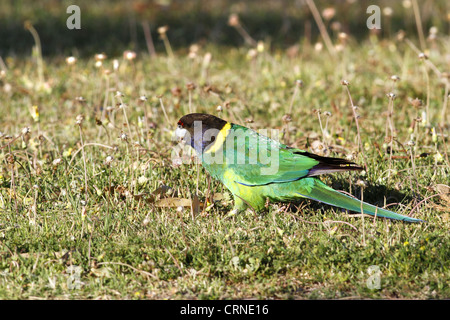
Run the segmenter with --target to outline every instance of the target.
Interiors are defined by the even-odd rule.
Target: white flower
[[[114,159],[112,156],[107,156],[105,160],[105,164],[108,165],[110,165]]]
[[[83,115],[78,115],[76,118],[76,124],[81,125],[81,123],[82,123],[84,119]]]
[[[123,54],[123,57],[127,60],[132,60],[136,58],[136,52],[130,50],[126,50]]]
[[[53,160],[52,164],[54,165],[52,166],[58,166],[62,161],[62,159],[60,158],[56,158],[58,159]]]
[[[66,58],[66,62],[68,65],[72,65],[76,63],[77,59],[75,57],[71,56]]]
[[[138,179],[138,184],[140,185],[144,185],[148,180],[148,178],[144,176],[140,176]]]
[[[26,128],[23,128],[21,132],[22,132],[22,135],[26,135],[26,134],[30,133],[30,128],[28,127],[24,127]]]

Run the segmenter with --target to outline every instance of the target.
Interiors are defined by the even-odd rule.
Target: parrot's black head
[[[213,143],[218,134],[228,122],[210,114],[194,113],[183,116],[178,122],[178,126],[175,132],[176,136],[183,139],[187,143],[191,145],[200,155],[207,147]]]

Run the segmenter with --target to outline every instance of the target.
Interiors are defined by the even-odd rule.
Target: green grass
[[[252,59],[248,57],[249,47],[234,48],[203,44],[193,58],[188,58],[187,49],[176,50],[172,60],[161,51],[155,59],[140,52],[133,62],[120,57],[108,57],[98,69],[94,57],[80,59],[73,65],[67,65],[63,56],[43,59],[43,82],[39,81],[38,55],[23,58],[3,57],[8,69],[0,78],[0,132],[0,299],[225,299],[229,298],[290,299],[383,298],[441,299],[450,297],[449,246],[449,111],[441,118],[446,84],[405,41],[371,38],[358,43],[351,37],[335,57],[304,42],[298,55],[288,57],[285,50],[269,48],[270,43]],[[374,204],[394,203],[388,208],[428,221],[421,224],[410,224],[349,214],[338,209],[307,201],[300,203],[298,209],[274,203],[265,214],[247,212],[233,216],[227,215],[233,204],[227,191],[219,182],[211,181],[201,167],[198,181],[199,199],[202,204],[215,193],[221,198],[193,216],[190,207],[160,207],[160,196],[151,193],[162,186],[171,187],[161,197],[191,199],[197,188],[197,166],[172,164],[171,152],[176,143],[171,136],[177,120],[188,111],[189,95],[186,85],[191,82],[196,85],[191,98],[194,111],[216,114],[217,105],[223,106],[222,118],[256,128],[285,128],[282,118],[289,109],[298,78],[304,82],[294,98],[288,138],[290,145],[317,152],[315,141],[325,143],[329,156],[350,157],[360,164],[367,163],[367,171],[322,177],[332,186],[361,198],[358,180],[366,182],[363,199]],[[448,66],[445,55],[450,45],[448,37],[440,36],[427,53],[430,62],[442,73]],[[396,130],[391,161],[386,132],[389,92],[395,92],[392,119]],[[355,124],[347,90],[340,82],[344,79],[350,82],[349,91],[358,111],[363,151],[359,150]],[[369,266],[377,266],[381,273],[381,289],[368,289]],[[413,121],[427,110],[429,117],[412,128]],[[424,106],[416,108],[409,101],[420,98]],[[320,120],[328,132],[321,132],[318,115],[314,110],[321,109]],[[203,59],[208,52],[213,55],[207,67]],[[77,115],[85,116],[81,126],[76,124]],[[118,59],[119,69],[113,70],[113,59]],[[401,78],[396,83],[390,79],[394,74]],[[30,133],[21,134],[24,127],[30,127]],[[114,157],[111,163],[104,163],[108,156]],[[160,99],[164,104],[167,120],[161,107]],[[125,111],[117,106],[126,103]],[[128,140],[119,139],[124,132]],[[32,106],[38,106],[38,116]]]

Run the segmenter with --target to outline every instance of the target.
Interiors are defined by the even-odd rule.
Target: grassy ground
[[[427,59],[419,58],[417,39],[393,37],[385,39],[372,36],[360,43],[350,35],[331,35],[337,50],[331,55],[324,46],[302,42],[299,50],[270,48],[270,41],[260,43],[257,50],[245,46],[234,48],[205,44],[150,56],[141,52],[132,61],[122,57],[90,57],[67,62],[63,56],[42,59],[37,49],[31,57],[3,57],[5,65],[0,78],[0,164],[0,299],[141,299],[308,298],[385,298],[441,299],[450,297],[449,244],[449,112],[446,108],[448,91],[448,37],[438,33],[435,40],[428,42]],[[179,164],[173,157],[173,133],[177,120],[190,109],[215,114],[219,105],[223,106],[222,118],[254,128],[278,128],[284,131],[283,141],[303,149],[332,156],[347,157],[368,167],[361,175],[345,173],[322,178],[329,184],[365,200],[428,221],[421,224],[410,224],[349,214],[338,209],[307,201],[293,206],[274,204],[263,214],[247,212],[234,216],[226,215],[233,205],[227,190],[218,182],[212,181],[200,166]],[[357,108],[361,142],[360,147],[350,99]],[[292,106],[292,121],[287,124],[282,118]],[[379,286],[370,286],[370,279],[380,280]],[[191,203],[201,206],[199,211],[191,209]],[[361,190],[359,180],[367,186]]]

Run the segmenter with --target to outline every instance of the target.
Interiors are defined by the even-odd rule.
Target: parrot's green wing
[[[260,186],[275,183],[282,183],[295,181],[307,177],[333,172],[353,170],[361,170],[362,168],[357,166],[353,163],[343,159],[323,157],[309,153],[299,149],[290,148],[285,145],[247,128],[234,124],[233,123],[232,130],[227,136],[224,147],[227,159],[227,167],[234,172],[237,183],[247,186]]]

